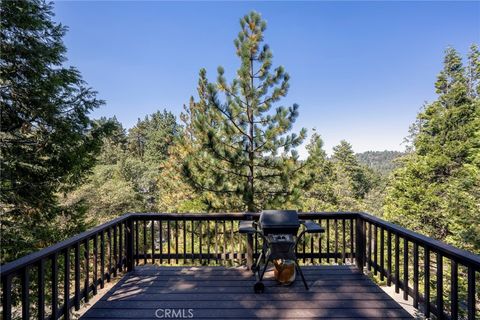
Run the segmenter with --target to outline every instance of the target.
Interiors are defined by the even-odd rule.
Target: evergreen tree
[[[328,160],[326,152],[323,149],[323,141],[320,136],[315,132],[312,136],[309,144],[307,145],[308,157],[306,161],[305,174],[304,181],[308,182],[305,186],[301,196],[301,205],[302,211],[309,211],[313,212],[318,211],[332,211],[336,209],[335,205],[334,180],[333,163]]]
[[[96,124],[88,116],[90,111],[102,104],[95,92],[88,88],[77,69],[64,67],[66,49],[62,41],[67,28],[52,21],[52,6],[41,0],[23,1],[2,1],[0,5],[1,24],[0,33],[0,46],[1,144],[1,187],[0,198],[2,214],[2,235],[1,240],[2,262],[14,259],[68,235],[70,226],[69,222],[77,213],[59,208],[57,194],[77,183],[94,163],[96,154],[100,148],[105,126]],[[57,219],[61,214],[63,223],[57,224]]]
[[[425,106],[424,110],[418,115],[413,138],[412,152],[403,158],[403,166],[395,171],[388,192],[385,209],[388,218],[409,228],[474,252],[480,253],[480,212],[479,208],[480,200],[480,100],[479,95],[480,63],[478,47],[473,45],[469,54],[467,68],[463,65],[461,56],[452,47],[446,50],[443,69],[440,73],[435,86],[439,99]]]
[[[168,148],[172,145],[176,136],[178,136],[180,128],[175,116],[170,112],[164,109],[163,112],[158,111],[150,115],[146,116],[144,120],[139,119],[136,125],[129,130],[128,141],[128,145],[129,151],[139,158],[144,159],[150,162],[157,162],[166,159],[167,157]]]
[[[334,164],[336,178],[340,185],[340,189],[348,193],[351,192],[351,196],[357,199],[363,199],[365,196],[372,187],[372,182],[367,168],[361,165],[355,155],[351,145],[347,141],[342,140],[339,145],[334,147],[333,150],[332,160]]]
[[[97,122],[104,124],[108,123],[112,127],[111,131],[109,135],[103,138],[101,150],[98,156],[98,164],[105,165],[113,165],[117,163],[123,159],[127,150],[127,136],[126,131],[123,127],[121,123],[114,117],[110,119],[102,118]]]
[[[205,70],[201,69],[198,85],[199,102],[192,101],[183,116],[189,138],[187,142],[193,145],[183,167],[185,176],[194,188],[206,194],[205,198],[211,210],[223,209],[256,211],[265,208],[271,208],[284,206],[298,198],[300,188],[292,182],[302,167],[294,150],[304,139],[306,131],[302,129],[299,134],[288,134],[298,115],[298,104],[288,108],[278,107],[271,113],[272,106],[287,94],[289,86],[289,76],[281,66],[272,70],[272,53],[268,45],[263,43],[263,34],[267,25],[256,12],[251,12],[240,20],[241,30],[234,42],[237,56],[240,60],[240,67],[237,71],[237,77],[229,84],[225,78],[223,68],[219,66],[217,81],[213,83],[208,81]]]

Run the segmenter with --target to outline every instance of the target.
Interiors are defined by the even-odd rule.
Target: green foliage
[[[132,128],[127,133],[119,122],[114,119],[108,121],[115,124],[111,134],[103,139],[103,145],[98,158],[98,163],[86,182],[73,191],[67,194],[63,199],[64,205],[84,206],[86,210],[87,222],[96,224],[106,221],[126,212],[163,211],[180,211],[183,205],[185,210],[193,210],[196,206],[188,202],[192,193],[186,194],[190,189],[183,186],[179,175],[180,169],[174,165],[174,160],[179,163],[175,147],[175,141],[180,138],[182,130],[173,114],[164,110],[163,112],[158,111],[140,121]]]
[[[168,155],[168,148],[173,145],[174,139],[179,133],[180,127],[177,123],[174,114],[165,110],[162,112],[158,111],[149,116],[146,116],[144,120],[139,119],[135,127],[130,129],[128,137],[128,148],[130,152],[138,158],[143,159],[149,162],[156,162],[165,160]]]
[[[95,163],[95,155],[100,150],[102,136],[109,130],[108,125],[94,122],[88,117],[89,112],[103,103],[85,83],[77,69],[64,67],[66,49],[62,41],[66,28],[52,21],[52,7],[41,0],[24,1],[2,1],[0,7],[1,12],[0,45],[1,58],[0,65],[1,125],[1,188],[0,199],[2,211],[2,262],[12,260],[69,235],[69,230],[58,224],[58,220],[66,221],[78,218],[79,211],[58,207],[57,192],[67,190],[82,179],[85,173]]]
[[[326,153],[323,149],[323,142],[318,134],[315,133],[312,137],[311,141],[307,148],[309,155],[306,161],[306,176],[305,181],[309,181],[302,193],[301,201],[303,210],[308,211],[355,211],[377,209],[381,206],[382,197],[377,197],[381,190],[381,179],[379,175],[372,170],[360,164],[356,157],[350,144],[343,140],[339,145],[334,147],[334,153],[330,159],[327,159]],[[374,193],[375,197],[371,197]]]
[[[357,160],[362,164],[366,166],[385,177],[389,175],[392,171],[398,167],[398,163],[397,159],[405,154],[403,152],[395,151],[368,151],[356,154]]]
[[[234,42],[237,56],[240,60],[240,67],[237,71],[237,77],[229,84],[225,78],[223,68],[219,66],[217,80],[213,83],[208,81],[205,69],[201,70],[198,85],[199,102],[192,101],[183,116],[188,134],[187,143],[192,145],[190,152],[185,160],[184,173],[193,188],[203,193],[210,210],[224,209],[257,211],[263,208],[271,208],[284,206],[298,198],[300,190],[295,178],[301,167],[294,150],[304,139],[306,131],[302,129],[299,134],[288,134],[298,115],[298,104],[288,108],[278,107],[271,113],[272,106],[288,93],[289,76],[281,66],[272,70],[272,54],[269,46],[263,43],[263,34],[267,25],[256,12],[251,12],[240,20],[241,30]]]
[[[402,159],[403,166],[394,172],[388,192],[385,209],[389,219],[412,229],[476,253],[480,253],[480,209],[480,100],[479,96],[480,68],[479,52],[477,46],[472,46],[466,68],[463,64],[461,56],[452,48],[447,49],[443,68],[435,85],[438,99],[432,103],[425,106],[424,110],[418,115],[413,138],[413,151]]]
[[[307,148],[309,156],[306,161],[306,166],[304,172],[305,175],[304,180],[309,182],[308,187],[303,190],[300,200],[302,211],[331,211],[335,210],[335,204],[336,200],[334,187],[335,181],[333,163],[327,159],[326,153],[323,149],[323,141],[320,136],[315,132],[312,136]]]

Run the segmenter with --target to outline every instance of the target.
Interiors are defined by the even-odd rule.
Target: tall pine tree
[[[265,208],[281,207],[290,204],[299,194],[299,185],[294,183],[294,178],[301,167],[294,149],[305,139],[306,130],[302,129],[298,135],[289,133],[298,115],[298,104],[288,108],[278,107],[272,112],[273,105],[288,94],[289,76],[281,66],[272,70],[272,53],[268,45],[263,43],[263,35],[266,28],[266,23],[257,12],[251,12],[240,20],[241,30],[234,42],[240,65],[236,77],[231,83],[227,83],[223,67],[218,67],[217,82],[209,82],[205,69],[201,70],[198,85],[199,101],[192,101],[183,116],[189,137],[188,141],[192,146],[183,168],[184,173],[193,187],[205,193],[205,198],[211,210],[242,210],[255,211]]]
[[[403,158],[403,166],[395,171],[387,195],[385,210],[388,218],[407,227],[473,252],[480,253],[480,179],[480,54],[476,45],[471,47],[466,68],[458,51],[450,48],[446,51],[443,70],[441,71],[435,84],[438,99],[432,103],[428,104],[418,116],[414,128],[412,152]]]

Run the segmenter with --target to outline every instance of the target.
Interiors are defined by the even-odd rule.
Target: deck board
[[[254,276],[244,268],[206,267],[171,267],[139,266],[135,271],[128,274],[102,298],[83,315],[82,319],[158,319],[155,314],[158,309],[172,309],[176,312],[185,311],[176,319],[193,315],[193,319],[295,319],[336,318],[349,319],[370,318],[411,319],[410,314],[368,278],[352,266],[316,266],[302,268],[311,287],[309,291],[305,290],[299,276],[292,286],[279,286],[273,279],[273,272],[267,272],[265,282],[266,289],[264,294],[253,294]],[[187,312],[192,308],[191,315]]]

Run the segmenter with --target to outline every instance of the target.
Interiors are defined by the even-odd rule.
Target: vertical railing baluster
[[[183,219],[183,264],[186,264],[187,262],[187,246],[186,248],[187,240],[186,236],[187,234],[187,223],[186,219]]]
[[[471,320],[475,319],[476,307],[475,287],[476,283],[475,278],[475,270],[472,266],[468,266],[468,284],[467,303],[468,315],[468,319]]]
[[[29,319],[30,315],[30,296],[29,292],[30,288],[29,277],[29,272],[28,267],[24,267],[22,271],[21,278],[21,289],[22,311],[22,319]]]
[[[342,263],[345,264],[346,260],[346,225],[345,227],[346,220],[344,219],[342,219]]]
[[[226,264],[227,260],[228,255],[229,257],[228,248],[227,231],[227,225],[226,220],[223,220],[223,245],[224,259],[223,263]]]
[[[89,300],[89,270],[90,260],[89,239],[87,238],[84,243],[85,245],[85,257],[84,255],[85,261],[85,271],[84,288],[84,292],[85,302],[88,302]]]
[[[419,295],[419,289],[418,285],[419,279],[419,253],[418,246],[417,242],[414,242],[413,245],[413,290],[414,290],[413,295],[413,307],[417,309],[418,309]]]
[[[425,281],[424,286],[425,308],[425,315],[428,319],[430,316],[430,249],[426,246],[425,245],[424,254],[424,277]]]
[[[373,242],[374,250],[374,275],[377,276],[378,272],[378,258],[377,260],[378,254],[378,242],[377,244],[378,234],[377,225],[374,225],[374,238]]]
[[[98,238],[97,240],[98,235],[96,233],[93,237],[93,295],[96,295],[97,293],[98,273]]]
[[[409,255],[408,248],[408,241],[405,237],[403,240],[404,253],[403,256],[403,284],[404,288],[403,293],[403,298],[404,300],[408,300],[408,267],[409,263],[408,259]]]
[[[400,281],[400,277],[399,258],[399,236],[396,232],[395,237],[395,292],[398,293],[399,293]]]
[[[38,318],[39,320],[43,320],[45,317],[45,261],[44,259],[40,259],[38,263],[38,303],[38,307],[37,305],[38,311]]]
[[[384,230],[381,226],[380,231],[380,280],[383,281],[384,279],[385,274],[384,255]]]
[[[338,248],[338,220],[339,219],[335,218],[334,222],[335,234],[334,232],[335,238],[335,263],[338,263],[338,255],[339,251]]]
[[[80,293],[81,288],[80,279],[81,281],[80,272],[80,242],[77,242],[75,246],[74,253],[75,257],[74,258],[74,264],[75,282],[74,287],[75,285],[75,294],[74,298],[75,304],[75,309],[77,312],[80,308],[81,291]]]
[[[171,236],[171,227],[170,225],[171,221],[169,220],[166,221],[167,227],[167,263],[170,264],[171,262],[171,250],[170,246]]]
[[[12,318],[12,294],[11,296],[12,290],[12,279],[11,275],[2,275],[2,306],[3,310],[2,311],[4,320],[11,320]]]
[[[453,319],[457,319],[458,317],[458,266],[456,261],[452,259],[451,262],[451,318]]]
[[[64,309],[63,311],[64,315],[64,319],[66,320],[70,319],[70,266],[70,253],[69,248],[66,248],[64,254]]]
[[[113,266],[110,266],[110,272],[113,272],[113,277],[116,277],[117,275],[118,262],[119,262],[117,247],[118,248],[117,236],[118,238],[117,231],[118,225],[115,225],[113,229],[113,257],[114,262]]]
[[[370,223],[366,223],[366,227],[368,227],[368,236],[367,255],[367,268],[369,272],[372,270],[372,226],[374,226]]]
[[[318,238],[320,239],[318,239],[319,249],[319,264],[323,263],[322,262],[322,234],[320,234]],[[321,227],[322,224],[322,219],[318,219],[320,220],[318,222]]]
[[[367,223],[365,220],[362,224],[362,228],[363,242],[364,247],[363,251],[364,257],[363,256],[364,267],[366,267],[367,255],[366,245],[367,243]]]
[[[194,247],[195,242],[194,235],[194,220],[192,220],[191,223],[191,261],[193,265],[195,261],[194,259],[194,256],[195,252]]]
[[[326,219],[326,252],[327,256],[326,261],[328,265],[330,262],[330,226],[330,219]]]
[[[310,262],[313,266],[314,262],[314,255],[315,257],[314,252],[315,254],[314,245],[314,237],[312,234],[310,237]]]
[[[202,225],[203,221],[199,221],[198,225],[199,233],[199,261],[201,265],[203,263],[202,246],[203,242],[202,240],[203,236],[202,229]]]
[[[144,265],[148,264],[147,263],[147,221],[145,220],[143,220],[143,249],[144,261]]]
[[[113,247],[112,242],[112,231],[110,227],[107,231],[108,243],[109,260],[108,264],[107,281],[108,282],[110,282],[111,278],[111,275],[113,271],[112,268],[113,253],[112,251]]]
[[[440,252],[437,252],[437,262],[436,283],[436,301],[437,315],[437,319],[443,319],[444,317],[443,306],[443,260],[442,256]]]
[[[104,288],[105,272],[105,246],[104,231],[101,231],[100,234],[100,267],[101,271],[100,276],[100,288],[102,289]]]
[[[387,232],[387,286],[391,286],[392,276],[392,234],[389,229]]]
[[[219,259],[219,252],[218,235],[218,224],[217,220],[215,220],[215,224],[214,228],[215,234],[215,250],[216,262],[218,265]]]
[[[211,243],[210,226],[210,220],[208,220],[206,221],[207,225],[207,239],[208,243],[207,248],[207,264],[210,264],[210,249]]]
[[[52,315],[52,319],[58,319],[58,254],[56,251],[52,256],[51,260],[52,284],[52,303],[51,307]]]
[[[354,254],[355,250],[354,245],[354,228],[353,223],[354,225],[354,220],[352,219],[350,219],[350,254],[351,262],[353,265],[354,259]],[[320,237],[321,239],[321,235],[319,235]]]
[[[123,232],[125,225],[122,223],[120,223],[118,230],[118,255],[117,253],[118,260],[115,262],[117,263],[115,271],[115,275],[116,277],[117,267],[120,272],[124,271],[123,270],[123,257],[124,259],[123,250]]]
[[[230,227],[231,227],[230,231],[231,241],[231,259],[232,267],[234,264],[234,251],[235,253],[234,246],[234,227],[233,220],[231,220]]]
[[[159,238],[160,256],[160,265],[164,264],[163,263],[163,224],[162,220],[160,220],[158,221],[159,229]]]
[[[306,237],[307,235],[305,234],[302,240],[302,246],[303,262],[305,265],[306,259],[305,255],[306,251]]]
[[[139,265],[139,229],[139,220],[135,221],[134,220],[135,226],[135,255],[136,265]]]
[[[152,218],[151,223],[151,261],[152,265],[155,265],[155,222]],[[178,229],[176,232],[177,238],[177,243],[178,241]],[[177,255],[178,253],[178,248],[177,250]],[[178,261],[177,259],[177,263],[178,265]]]

